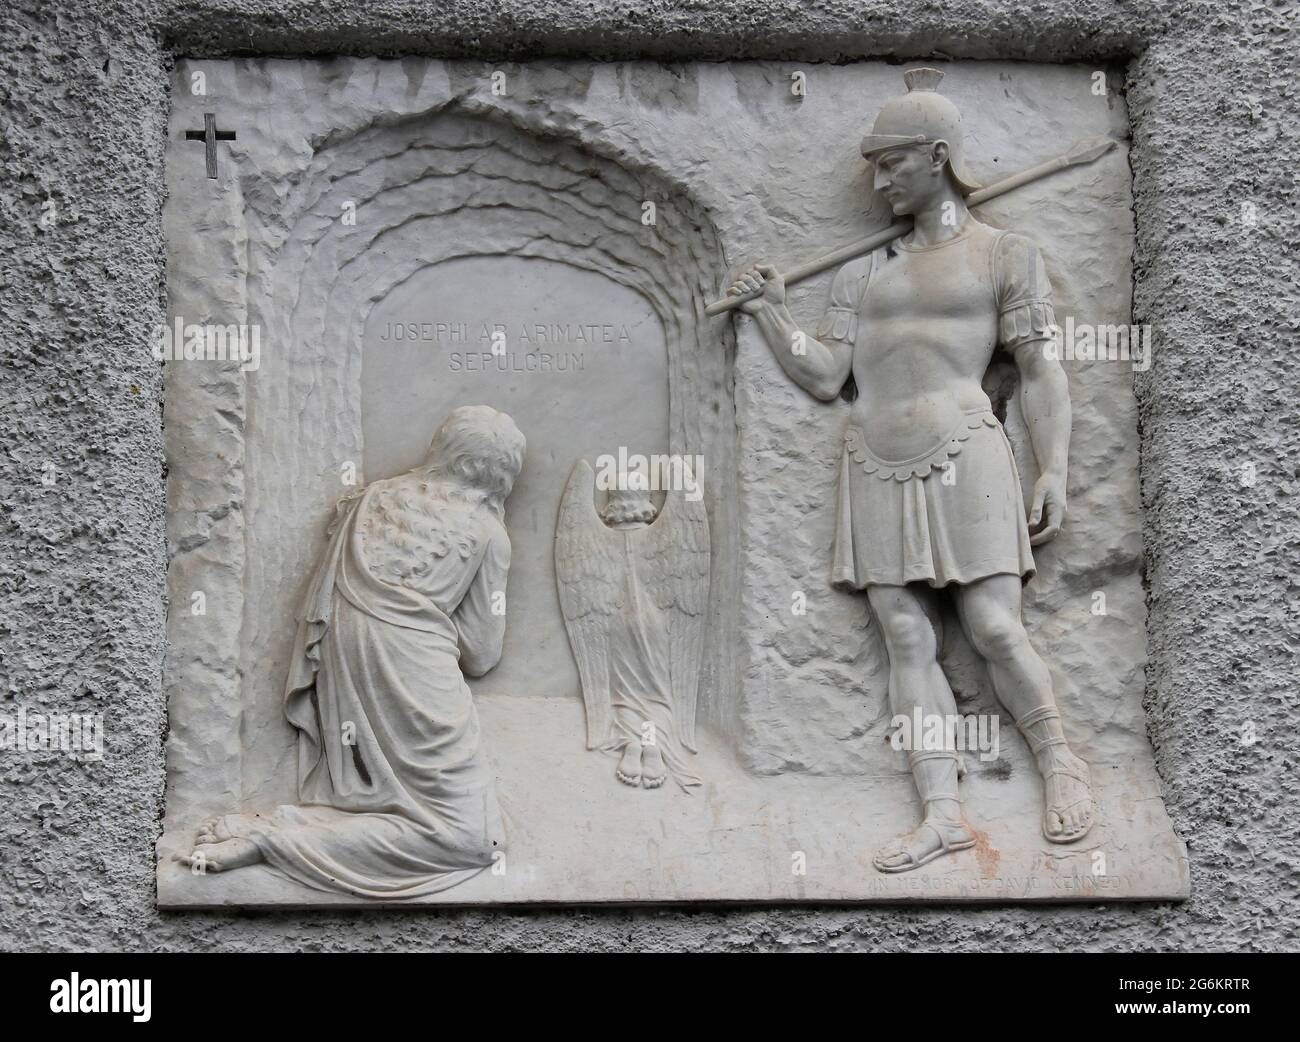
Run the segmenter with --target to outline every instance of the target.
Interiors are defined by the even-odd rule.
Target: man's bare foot
[[[660,749],[657,745],[652,744],[642,747],[641,763],[642,781],[644,787],[652,789],[662,786],[666,779],[667,772]]]
[[[929,816],[912,833],[878,852],[873,859],[874,866],[882,873],[895,873],[909,871],[920,867],[945,854],[967,849],[975,845],[975,835],[965,822],[948,820],[938,816]]]
[[[1090,773],[1087,763],[1068,751],[1054,751],[1043,753],[1039,768],[1044,778],[1044,808],[1042,818],[1042,828],[1045,838],[1054,843],[1070,843],[1082,838],[1089,832],[1095,822],[1095,805],[1090,783]]]
[[[634,787],[640,785],[642,770],[642,748],[638,742],[629,742],[625,747],[620,761],[615,774],[621,782]]]
[[[232,838],[216,843],[197,844],[190,855],[176,855],[176,860],[192,868],[198,867],[201,871],[223,872],[258,863],[262,860],[261,850],[250,839]]]

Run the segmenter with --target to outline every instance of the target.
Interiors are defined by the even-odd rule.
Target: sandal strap
[[[1046,771],[1046,777],[1059,775],[1081,782],[1091,787],[1091,776],[1087,770],[1079,770],[1068,764],[1061,764],[1059,761]]]
[[[954,764],[958,776],[961,767],[959,754],[953,750],[919,750],[908,752],[909,767],[914,770],[918,764],[926,761],[945,760]],[[960,801],[960,797],[954,786],[953,790],[943,789],[927,789],[922,798],[923,805],[940,800]]]
[[[955,750],[919,750],[908,752],[909,767],[913,767],[918,763],[931,760],[945,760],[958,761],[959,755]]]
[[[1049,748],[1068,745],[1067,740],[1063,737],[1058,737],[1041,739],[1026,733],[1024,736],[1031,747],[1031,751],[1035,755],[1044,750]]]
[[[1030,746],[1031,752],[1035,755],[1049,748],[1069,745],[1064,736],[1054,737],[1040,737],[1029,732],[1029,728],[1036,724],[1049,720],[1061,720],[1061,714],[1054,705],[1045,705],[1032,710],[1016,721],[1016,725]]]
[[[952,844],[954,840],[963,841],[970,838],[969,829],[964,823],[950,822],[935,822],[927,819],[922,821],[918,828],[929,827],[939,840],[943,854],[952,852]],[[900,854],[907,856],[912,863],[913,867],[920,867],[921,861],[904,843],[899,843],[895,849],[886,851],[885,855]],[[960,830],[962,834],[958,837],[945,832],[943,829]]]
[[[1052,804],[1050,809],[1058,812],[1067,811],[1077,806],[1091,804],[1095,805],[1095,797],[1091,790],[1092,780],[1085,762],[1081,768],[1076,767],[1073,763],[1062,763],[1058,760],[1045,772],[1044,781],[1054,776],[1066,777],[1081,783],[1087,788],[1087,793],[1079,798],[1066,802]],[[1044,815],[1049,808],[1044,807]]]
[[[1060,719],[1061,714],[1056,706],[1048,704],[1038,707],[1030,711],[1016,721],[1016,726],[1022,730],[1032,725],[1048,719]]]
[[[952,848],[952,841],[953,837],[950,832],[945,832],[945,828],[955,831],[961,830],[963,840],[969,838],[969,829],[965,824],[953,822],[942,822],[936,823],[929,820],[923,820],[922,825],[930,828],[939,839],[944,853],[950,852]]]

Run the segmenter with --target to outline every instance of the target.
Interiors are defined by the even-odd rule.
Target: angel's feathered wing
[[[703,500],[689,501],[680,491],[669,492],[659,516],[651,526],[638,532],[633,544],[639,563],[638,572],[655,603],[669,618],[671,695],[674,719],[678,723],[682,744],[696,752],[695,729],[696,711],[710,584],[710,538],[708,517]]]
[[[625,567],[622,557],[623,534],[608,528],[596,512],[594,501],[595,473],[585,460],[579,460],[572,470],[561,501],[555,543],[555,568],[559,598],[569,640],[577,665],[586,711],[588,749],[598,748],[609,738],[612,712],[609,684],[609,624],[616,610]]]

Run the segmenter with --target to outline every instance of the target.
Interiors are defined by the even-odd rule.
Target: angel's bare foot
[[[937,815],[930,815],[911,833],[899,841],[884,848],[875,855],[873,863],[877,870],[886,873],[897,873],[916,869],[945,854],[967,849],[975,845],[975,835],[963,821],[952,821]]]
[[[1095,804],[1091,789],[1089,768],[1084,761],[1067,750],[1053,751],[1041,755],[1040,769],[1044,780],[1044,809],[1042,817],[1043,834],[1050,842],[1067,843],[1083,838],[1091,829],[1095,820]]]
[[[254,864],[262,860],[261,852],[255,843],[247,839],[233,838],[221,842],[200,844],[188,855],[177,855],[176,860],[190,867],[199,867],[202,871],[222,872]]]
[[[640,785],[642,769],[642,747],[636,742],[629,742],[625,747],[615,774],[621,782],[634,787]]]
[[[660,749],[657,745],[652,744],[643,747],[641,755],[642,784],[647,788],[657,788],[663,785],[666,778],[666,769]]]

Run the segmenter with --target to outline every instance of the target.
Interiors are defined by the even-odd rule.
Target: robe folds
[[[610,738],[602,748],[619,756],[630,743],[640,745],[649,741],[657,745],[674,781],[684,789],[701,786],[704,782],[691,768],[680,737],[681,726],[675,715],[670,661],[672,649],[667,613],[657,607],[646,593],[636,574],[636,564],[629,560],[623,595],[628,609],[612,618],[609,629],[609,689],[613,711]],[[652,735],[646,733],[646,724],[653,725]]]
[[[496,660],[501,622],[485,618],[493,589],[503,591],[510,547],[503,528],[493,520],[467,548],[421,561],[418,583],[399,583],[378,574],[366,558],[374,485],[359,497],[340,505],[340,516],[303,603],[286,689],[285,713],[298,735],[299,805],[281,806],[268,816],[232,815],[230,830],[255,842],[267,863],[298,882],[313,888],[378,898],[410,898],[447,889],[484,870],[505,847],[493,773],[483,750],[477,713],[460,668],[461,653]],[[474,648],[473,635],[487,628],[496,649]]]

